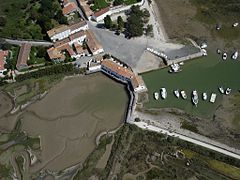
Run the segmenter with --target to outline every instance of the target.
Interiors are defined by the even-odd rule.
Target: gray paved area
[[[89,24],[90,29],[92,29],[95,34],[97,38],[101,43],[106,53],[109,53],[117,57],[132,67],[136,67],[138,61],[146,48],[146,42],[144,43],[139,43],[136,41],[131,39],[131,40],[126,39],[124,36],[118,36],[114,34],[114,32],[103,29],[97,28],[92,25]]]

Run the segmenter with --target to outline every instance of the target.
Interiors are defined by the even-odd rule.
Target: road
[[[16,40],[4,38],[2,40],[10,44],[19,45],[21,45],[25,43],[31,44],[33,46],[45,46],[47,47],[53,45],[53,43],[51,42],[46,41],[42,40],[43,41],[39,40],[38,41],[36,40]]]
[[[216,143],[219,145],[212,144],[203,140],[201,140],[186,136],[185,135],[174,132],[170,132],[169,130],[159,127],[155,126],[156,125],[149,124],[146,122],[141,121],[139,122],[133,122],[135,125],[143,129],[144,129],[157,132],[181,139],[185,141],[187,141],[204,147],[215,151],[226,155],[237,159],[240,159],[240,155],[237,151],[232,148],[225,145],[223,145],[224,147],[219,146],[220,144],[221,143]]]

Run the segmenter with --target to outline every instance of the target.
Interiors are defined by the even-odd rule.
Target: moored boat
[[[222,86],[218,88],[221,94],[224,94],[225,92],[223,87]]]
[[[167,97],[167,92],[166,88],[161,88],[160,92],[161,94],[162,99],[166,99]]]
[[[185,91],[183,90],[180,92],[183,99],[187,99],[187,95]]]
[[[180,94],[178,89],[176,90],[174,90],[174,94],[178,99],[180,96]]]
[[[222,56],[222,59],[225,60],[227,59],[227,53],[225,51]]]
[[[238,51],[235,51],[232,56],[232,59],[236,60],[238,57]]]
[[[236,22],[231,26],[236,27],[240,24],[237,22]]]
[[[198,94],[196,90],[195,89],[192,93],[192,101],[195,106],[197,106],[198,102]]]
[[[221,50],[219,49],[217,49],[217,54],[221,54]]]
[[[231,92],[231,88],[227,88],[225,92],[226,95],[229,95]]]
[[[210,102],[213,103],[217,100],[216,99],[217,95],[214,93],[212,93],[210,98]]]
[[[207,98],[207,93],[205,91],[202,95],[203,100],[205,100],[206,102]]]
[[[171,73],[176,73],[181,71],[180,66],[179,64],[175,63],[171,64],[170,67],[171,69],[168,71]]]
[[[155,100],[158,100],[159,98],[159,93],[158,92],[154,92],[154,96]]]

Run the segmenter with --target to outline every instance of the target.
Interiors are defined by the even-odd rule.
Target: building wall
[[[97,65],[95,66],[87,68],[90,70],[88,71],[94,71],[101,70],[101,65]]]
[[[69,42],[69,45],[71,45],[75,43],[81,44],[81,46],[83,42],[86,37],[86,35],[84,35],[82,36],[77,38],[72,40],[72,41]]]
[[[88,24],[84,25],[86,26],[79,27],[79,28],[74,30],[69,33],[72,34],[73,34],[77,32],[82,31],[89,29],[88,26]]]
[[[88,29],[88,24],[86,24],[86,25],[72,31],[69,29],[67,30],[54,35],[55,36],[51,37],[51,40],[54,42],[58,40],[61,40],[70,36],[70,35],[83,30],[83,31]]]
[[[65,30],[67,31],[64,31],[60,33],[56,34],[52,37],[51,38],[52,41],[54,42],[58,40],[61,40],[68,37],[70,34],[70,30]]]
[[[92,18],[94,21],[99,22],[104,20],[104,19],[107,15],[111,15],[112,13],[113,12],[109,11],[105,13],[97,17],[96,18],[93,14]]]
[[[92,52],[94,56],[95,55],[96,55],[104,52],[105,51],[101,48],[102,49],[98,49],[97,51]]]

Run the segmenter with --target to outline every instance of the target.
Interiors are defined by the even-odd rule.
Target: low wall
[[[201,51],[200,52],[186,56],[172,60],[167,60],[167,65],[174,64],[172,63],[177,63],[189,60],[200,57],[202,57],[204,53]]]

